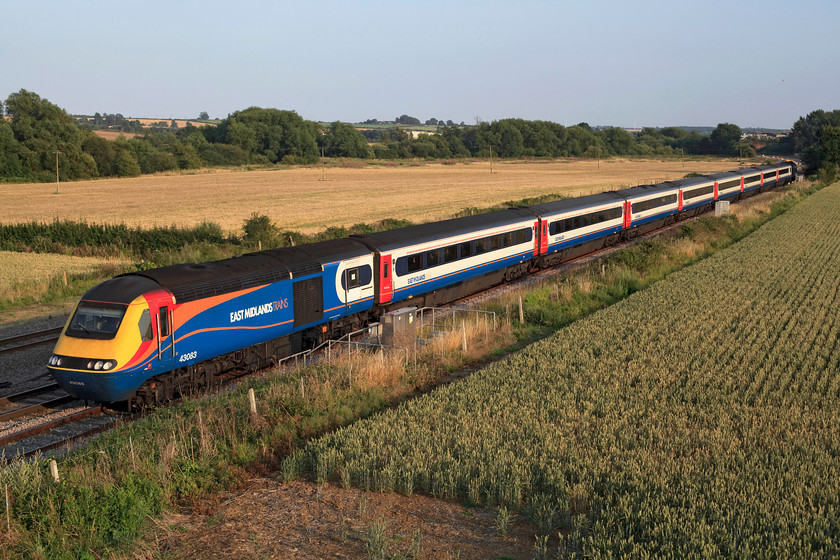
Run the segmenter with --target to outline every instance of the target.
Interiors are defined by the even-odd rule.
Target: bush
[[[251,243],[268,243],[277,237],[278,232],[277,228],[268,216],[253,212],[250,218],[245,221],[243,227],[245,241]]]

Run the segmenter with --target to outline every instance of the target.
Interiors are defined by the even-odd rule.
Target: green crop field
[[[290,457],[285,469],[310,468],[317,480],[336,480],[371,490],[421,493],[496,507],[504,517],[510,512],[530,516],[539,529],[536,545],[539,555],[554,557],[623,558],[824,558],[840,556],[840,219],[840,183],[818,192],[735,245],[555,334],[551,337],[466,379],[310,443],[304,452]]]

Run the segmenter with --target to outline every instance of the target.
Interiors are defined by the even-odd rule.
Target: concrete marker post
[[[250,407],[250,413],[252,416],[256,416],[257,412],[255,396],[254,389],[250,387],[248,391],[248,396]]]

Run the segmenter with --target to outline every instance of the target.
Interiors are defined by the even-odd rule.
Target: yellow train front
[[[48,362],[48,370],[62,387],[75,397],[96,402],[119,402],[128,400],[144,382],[170,365],[160,363],[160,359],[172,345],[169,325],[174,302],[172,294],[150,279],[139,276],[122,276],[107,281],[86,292],[67,322]]]

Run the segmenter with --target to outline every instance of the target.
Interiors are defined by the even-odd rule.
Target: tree
[[[222,142],[237,145],[249,154],[255,161],[262,159],[272,163],[313,163],[318,160],[319,152],[317,147],[318,125],[311,121],[306,121],[293,111],[288,111],[251,107],[242,111],[238,111],[230,115],[217,126],[214,131],[208,131],[208,141]]]
[[[825,125],[819,128],[817,136],[819,141],[820,167],[833,166],[840,165],[840,126]]]
[[[141,175],[141,170],[140,166],[130,150],[120,150],[116,156],[114,166],[116,176],[121,177],[135,177]]]
[[[323,135],[319,138],[319,142],[324,149],[325,155],[332,157],[370,158],[373,154],[368,146],[367,141],[360,131],[351,125],[336,121],[330,125]]]
[[[732,155],[739,155],[738,145],[742,135],[742,131],[737,125],[729,123],[719,123],[710,136],[712,150],[717,153]]]
[[[199,120],[209,120],[210,118],[208,112],[205,111],[201,111],[198,117]]]
[[[24,176],[23,169],[18,152],[19,146],[9,122],[4,119],[0,118],[0,177],[15,178]]]
[[[74,118],[60,108],[34,93],[22,89],[18,92],[10,94],[5,103],[5,111],[11,118],[11,128],[18,146],[17,152],[22,169],[22,175],[42,181],[55,181],[55,152],[61,152],[62,163],[60,169],[62,178],[71,180],[95,177],[97,173],[95,161],[90,155],[84,154],[81,147],[84,133],[75,123]]]
[[[394,120],[397,124],[410,125],[421,125],[421,121],[418,119],[404,114]]]
[[[496,121],[491,124],[490,129],[497,140],[492,142],[496,148],[496,152],[499,157],[516,158],[523,156],[524,148],[523,136],[518,127],[515,119],[503,119],[505,120]]]

